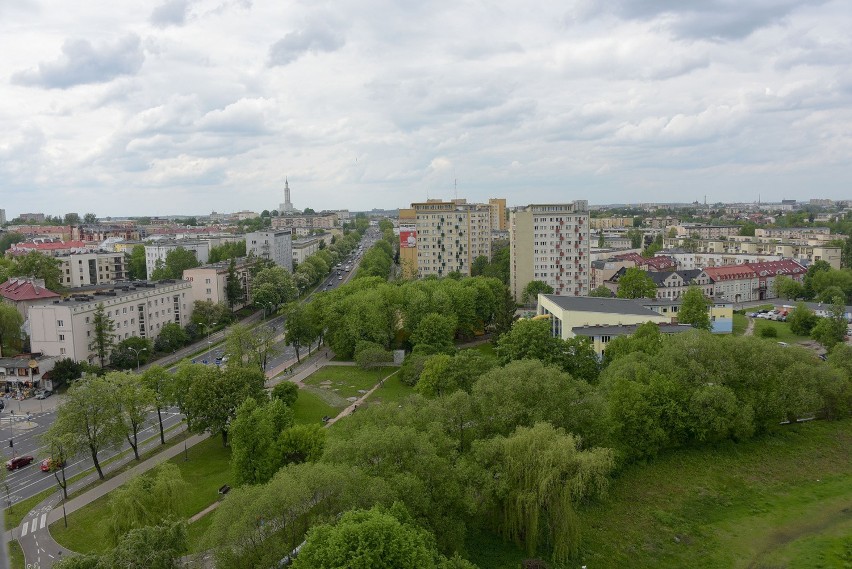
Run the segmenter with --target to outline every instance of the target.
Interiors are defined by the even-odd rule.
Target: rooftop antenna
[[[458,179],[454,178],[454,195],[456,200],[458,200],[457,187],[457,180]]]

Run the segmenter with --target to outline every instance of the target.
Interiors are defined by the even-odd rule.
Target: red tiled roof
[[[794,276],[803,274],[807,272],[806,268],[795,261],[787,259],[776,261],[769,261],[746,264],[759,275],[763,277],[770,276],[783,275]]]
[[[757,278],[757,273],[747,265],[732,265],[716,267],[708,267],[703,270],[713,281]]]
[[[673,268],[676,266],[676,262],[672,257],[666,256],[657,256],[649,258],[642,257],[640,254],[634,253],[627,253],[613,257],[618,260],[631,261],[638,266],[646,266],[655,270],[665,270]]]
[[[15,243],[12,247],[16,249],[49,250],[58,250],[82,248],[86,248],[92,246],[82,241],[68,241],[66,242],[57,242],[35,243],[29,242]]]
[[[50,298],[59,298],[60,295],[41,286],[35,285],[30,279],[18,278],[13,278],[0,285],[0,296],[14,302]]]

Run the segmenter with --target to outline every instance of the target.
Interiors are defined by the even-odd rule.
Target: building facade
[[[165,263],[168,253],[180,248],[190,251],[194,254],[199,263],[202,264],[208,263],[210,246],[209,241],[181,240],[174,241],[164,241],[145,245],[146,266],[147,272],[146,278],[150,280],[154,270],[159,266]]]
[[[319,245],[322,240],[318,238],[306,238],[293,241],[292,248],[292,261],[297,264],[303,263],[307,258],[320,250]]]
[[[633,227],[633,217],[599,217],[597,218],[591,218],[589,222],[591,230],[629,229]]]
[[[491,259],[491,209],[489,205],[434,201],[411,204],[415,217],[415,232],[417,259],[417,274],[422,277],[431,275],[444,276],[452,272],[459,272],[469,276],[473,259],[482,256]],[[407,241],[412,235],[409,231],[406,236]]]
[[[126,259],[125,255],[121,253],[89,252],[91,253],[81,253],[58,257],[61,263],[60,267],[63,286],[67,288],[73,288],[114,282],[128,279]]]
[[[240,289],[240,296],[233,303],[229,302],[227,285],[230,268],[230,260],[205,265],[184,271],[183,279],[191,284],[191,301],[209,301],[215,304],[223,304],[234,310],[238,310],[252,303],[251,286],[251,275],[250,270],[254,264],[246,257],[236,259],[234,265],[235,273]]]
[[[578,200],[570,203],[558,204],[536,204],[518,209],[510,214],[510,291],[517,301],[521,300],[524,288],[533,280],[540,280],[550,285],[557,295],[586,296],[590,290],[590,238],[588,201]]]
[[[154,340],[165,324],[176,323],[183,327],[189,323],[193,307],[191,283],[184,281],[166,281],[155,283],[138,283],[134,285],[117,286],[111,291],[100,291],[90,295],[73,295],[61,300],[53,300],[30,306],[28,316],[32,350],[48,355],[94,363],[97,358],[90,346],[95,332],[93,318],[98,306],[102,305],[106,315],[115,324],[114,338],[116,342],[132,337],[140,337]]]
[[[289,230],[274,230],[272,231],[261,231],[246,234],[246,254],[252,254],[258,258],[274,262],[278,266],[282,267],[292,272],[293,248],[292,232]]]
[[[505,231],[507,227],[506,212],[506,198],[491,198],[488,203],[490,208],[491,224],[492,229],[496,231]]]

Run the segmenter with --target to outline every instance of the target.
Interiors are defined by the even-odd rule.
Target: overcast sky
[[[295,207],[364,209],[401,206],[430,197],[452,198],[456,179],[459,197],[475,200],[506,196],[511,204],[588,199],[591,203],[678,201],[738,201],[852,197],[852,4],[847,0],[576,0],[549,2],[366,0],[351,2],[244,0],[168,0],[164,3],[115,0],[0,0],[0,206],[11,217],[25,211],[111,215],[162,215],[275,209],[283,199],[284,178],[288,176]]]

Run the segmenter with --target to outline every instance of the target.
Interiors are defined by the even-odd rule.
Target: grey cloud
[[[304,29],[290,32],[270,47],[268,65],[271,67],[288,65],[303,55],[310,53],[333,52],[341,48],[345,43],[345,39],[326,24],[311,24]]]
[[[62,56],[55,61],[39,63],[37,68],[21,71],[12,75],[12,82],[21,85],[63,89],[79,85],[107,82],[119,76],[136,74],[141,68],[145,58],[139,36],[130,34],[111,44],[95,44],[83,39],[66,40],[62,48]]]
[[[152,25],[162,28],[170,26],[181,26],[185,24],[190,4],[189,0],[168,0],[153,10],[149,19]]]
[[[691,39],[736,40],[747,37],[757,30],[783,21],[790,13],[805,6],[823,4],[827,0],[750,0],[746,2],[738,0],[619,0],[609,3],[581,0],[566,14],[565,21],[570,24],[609,14],[625,20],[654,20],[659,18],[662,28],[667,29],[680,38]]]

